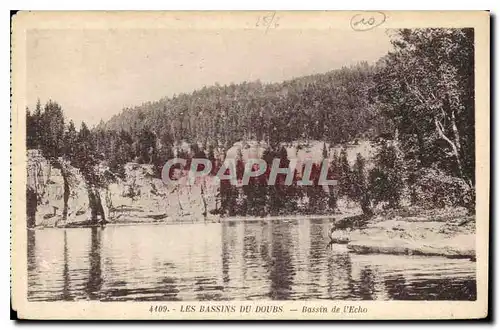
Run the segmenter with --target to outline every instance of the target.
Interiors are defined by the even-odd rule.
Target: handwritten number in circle
[[[366,12],[368,13],[358,14],[353,16],[350,21],[351,28],[356,31],[366,31],[374,28],[384,23],[386,19],[386,15],[382,12]]]

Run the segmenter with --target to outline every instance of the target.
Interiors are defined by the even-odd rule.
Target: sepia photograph
[[[452,306],[470,306],[470,317],[485,316],[487,305],[489,153],[489,12],[438,13],[386,12],[275,12],[76,13],[20,12],[13,19],[13,172],[13,260],[19,306],[41,303],[60,303],[81,307],[80,317],[89,318],[84,303],[141,303],[142,315],[159,318],[232,318],[374,318],[411,317],[411,307],[396,315],[371,308],[370,302],[376,303],[436,302]],[[435,318],[467,315],[467,307],[457,314],[444,307],[428,314]],[[42,307],[35,307],[26,317],[43,318]]]

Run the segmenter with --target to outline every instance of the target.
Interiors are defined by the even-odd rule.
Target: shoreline
[[[466,214],[460,209],[434,209],[428,210],[408,209],[386,211],[376,214],[368,220],[366,225],[361,228],[353,228],[347,235],[346,243],[341,245],[346,247],[348,252],[361,255],[370,254],[405,255],[410,256],[440,256],[448,258],[465,259],[476,261],[475,236],[475,217]],[[28,230],[42,230],[48,228],[81,228],[150,225],[168,225],[201,224],[232,222],[265,222],[281,220],[287,222],[305,220],[333,220],[337,221],[359,217],[362,213],[354,212],[325,215],[318,214],[310,215],[292,215],[256,217],[214,217],[202,218],[186,216],[175,220],[171,218],[157,219],[145,217],[139,220],[128,221],[123,219],[102,224],[89,224],[88,221],[56,226],[38,226]],[[327,248],[329,241],[327,240],[324,247]]]
[[[210,223],[235,222],[241,222],[272,221],[281,220],[286,221],[309,220],[324,220],[331,219],[340,220],[352,217],[358,217],[363,215],[358,209],[346,210],[341,213],[327,214],[309,214],[287,215],[247,216],[225,216],[211,215],[204,218],[200,216],[181,215],[175,218],[162,214],[152,214],[135,217],[130,217],[121,215],[103,223],[105,224],[93,223],[88,220],[72,221],[64,224],[61,219],[59,225],[53,222],[50,224],[41,224],[29,229],[50,228],[78,228],[108,226],[127,225],[162,224],[170,225],[175,224]]]
[[[113,226],[136,225],[162,224],[166,225],[189,224],[219,223],[226,222],[243,222],[272,221],[281,220],[285,221],[308,220],[321,220],[334,219],[338,220],[347,218],[351,216],[359,216],[359,213],[344,213],[346,214],[324,215],[309,215],[279,216],[251,217],[230,216],[226,217],[211,217],[204,219],[194,218],[190,220],[182,219],[160,219],[162,220],[147,217],[142,220],[126,220],[110,221],[103,224],[93,224],[89,221],[71,222],[64,225],[43,225],[41,224],[29,229],[34,230],[48,228],[59,228],[63,229],[68,228],[84,228]]]

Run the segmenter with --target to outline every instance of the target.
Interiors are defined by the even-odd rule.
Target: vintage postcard
[[[485,318],[488,314],[489,190],[489,111],[490,16],[487,11],[439,12],[382,11],[336,12],[25,12],[12,16],[12,305],[21,319],[65,319],[224,320],[455,319]]]

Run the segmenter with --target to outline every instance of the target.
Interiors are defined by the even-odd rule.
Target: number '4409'
[[[152,313],[156,312],[157,313],[161,313],[168,312],[169,310],[167,306],[159,305],[155,305],[157,306],[150,306],[149,311]]]

